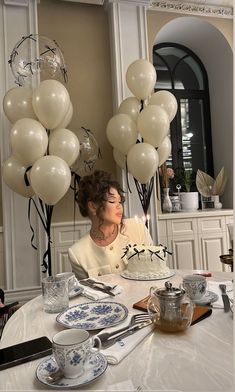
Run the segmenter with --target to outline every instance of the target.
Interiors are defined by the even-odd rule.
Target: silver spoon
[[[61,370],[59,369],[53,373],[49,374],[46,378],[47,382],[50,384],[56,383],[57,382],[61,380],[64,376]]]

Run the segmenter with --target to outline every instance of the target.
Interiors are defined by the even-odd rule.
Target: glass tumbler
[[[68,280],[66,279],[62,280],[55,277],[48,277],[42,280],[42,291],[44,307],[44,311],[48,313],[59,313],[63,311],[68,308],[69,304],[68,285]]]

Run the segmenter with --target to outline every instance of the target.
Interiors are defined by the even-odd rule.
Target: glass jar
[[[180,201],[179,196],[175,195],[176,196],[170,196],[171,201],[172,205],[172,212],[177,212],[181,211],[181,205]]]

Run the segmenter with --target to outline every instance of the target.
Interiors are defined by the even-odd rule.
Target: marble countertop
[[[158,220],[167,219],[176,219],[192,217],[198,218],[200,217],[204,217],[209,216],[207,217],[214,216],[232,216],[233,214],[233,209],[203,209],[205,210],[187,211],[183,211],[168,213],[161,213],[157,215]]]
[[[109,365],[104,375],[91,384],[84,386],[81,390],[110,391],[151,391],[180,392],[233,391],[233,318],[231,312],[226,313],[221,309],[213,309],[212,315],[180,333],[166,333],[156,330],[145,338],[132,352],[117,365]],[[42,297],[39,296],[22,306],[9,320],[4,330],[0,344],[0,348],[45,335],[51,339],[54,334],[64,328],[55,321],[56,314],[48,314],[43,311]],[[41,359],[34,361],[7,369],[0,372],[0,390],[9,391],[36,391],[46,389],[36,380],[35,371]],[[100,278],[105,282],[120,284],[123,288],[122,293],[107,300],[124,303],[131,311],[133,303],[147,296],[151,286],[163,287],[165,280],[145,281],[137,281],[125,279],[118,275],[107,275]],[[229,272],[215,272],[209,280],[226,280],[231,279],[233,275]],[[175,271],[175,275],[168,279],[176,286],[182,282],[182,275],[191,271]],[[87,302],[87,298],[80,296],[70,299],[70,305]]]

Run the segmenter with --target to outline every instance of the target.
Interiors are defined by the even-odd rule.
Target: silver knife
[[[226,293],[226,285],[224,284],[219,284],[219,287],[222,293],[222,298],[224,306],[224,312],[229,312],[230,310],[230,303],[228,295]]]
[[[139,323],[139,324],[128,328],[125,332],[120,333],[119,334],[117,330],[118,335],[106,340],[101,342],[102,344],[102,349],[105,349],[113,345],[118,341],[130,335],[147,326],[153,323],[151,322],[153,321],[146,321],[148,322]],[[100,336],[98,335],[97,335],[98,337]]]
[[[115,295],[111,290],[113,289],[109,289],[102,287],[98,286],[95,284],[90,283],[85,280],[81,280],[78,282],[82,285],[87,286],[95,290],[103,292],[112,296],[116,296]]]

